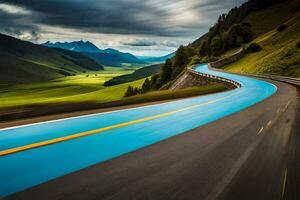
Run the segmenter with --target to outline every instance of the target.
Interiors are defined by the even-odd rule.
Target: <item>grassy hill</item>
[[[121,75],[123,76],[117,76],[104,83],[105,86],[110,86],[119,84],[133,81],[144,78],[148,77],[158,72],[159,72],[160,69],[162,64],[155,64],[157,65],[152,65],[148,66],[138,69],[131,74]]]
[[[215,61],[231,53],[246,43],[246,47],[252,43],[257,43],[263,47],[263,50],[257,53],[249,54],[239,62],[225,68],[226,69],[238,72],[265,73],[279,74],[289,76],[299,76],[299,50],[298,45],[299,39],[299,7],[300,0],[248,0],[239,7],[232,8],[227,14],[221,14],[215,24],[211,26],[207,33],[203,35],[193,42],[186,46],[181,45],[177,50],[173,58],[166,60],[160,71],[161,72],[151,77],[149,90],[165,88],[186,70],[187,66],[199,63],[206,63]],[[287,28],[282,31],[277,31],[278,26]],[[255,49],[258,45],[254,44],[250,46]]]
[[[103,70],[103,66],[102,66],[86,56],[79,53],[62,50],[59,50],[46,47],[17,39],[6,35],[0,34],[0,84],[21,83],[34,82],[38,82],[72,75],[76,73],[80,73],[92,70]]]
[[[127,70],[120,70],[110,69],[105,71],[93,72],[74,76],[64,77],[42,83],[34,83],[18,84],[8,85],[0,87],[0,109],[9,109],[10,107],[35,105],[57,103],[69,103],[88,102],[92,101],[97,102],[105,102],[122,98],[127,88],[128,84],[124,84],[108,88],[103,86],[104,82],[116,76],[132,72]],[[136,86],[140,86],[140,81],[130,83]]]
[[[235,72],[254,73],[262,73],[283,75],[285,76],[300,77],[300,50],[297,46],[297,43],[300,42],[300,2],[295,0],[276,5],[260,11],[253,12],[245,18],[244,22],[249,22],[252,26],[253,32],[255,38],[253,42],[257,43],[262,47],[262,51],[254,53],[248,54],[242,59],[240,61],[224,67],[227,70]],[[287,28],[280,32],[276,29],[283,24]]]

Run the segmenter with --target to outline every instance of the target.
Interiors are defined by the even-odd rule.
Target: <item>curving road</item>
[[[243,166],[259,148],[266,148],[262,143],[266,132],[272,131],[273,124],[278,120],[276,124],[280,125],[282,119],[284,124],[273,131],[292,126],[292,119],[287,123],[281,113],[287,112],[296,97],[296,92],[294,88],[280,83],[273,84],[252,78],[210,70],[207,65],[199,65],[194,69],[200,72],[222,77],[239,82],[243,87],[230,91],[155,105],[53,121],[0,130],[0,196],[13,199],[18,198],[23,199],[35,197],[37,199],[84,199],[88,198],[127,199],[135,198],[142,199],[200,199],[231,198],[228,194],[234,194],[232,190],[245,191],[239,188],[240,184],[233,185],[249,174],[246,167],[244,176],[237,178],[237,174],[243,174]],[[282,196],[282,176],[276,171],[279,181],[278,191]],[[270,158],[257,159],[258,165]],[[284,152],[285,146],[281,144],[279,152]],[[289,118],[293,115],[292,111],[284,116]]]

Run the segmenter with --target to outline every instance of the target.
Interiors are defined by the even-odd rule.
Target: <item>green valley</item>
[[[106,88],[103,85],[104,82],[116,76],[124,75],[133,71],[132,69],[107,68],[105,71],[89,72],[82,74],[60,78],[51,81],[35,83],[0,85],[0,109],[17,106],[21,106],[39,104],[47,103],[70,102],[93,101],[97,101],[104,102],[114,98],[116,95],[118,99],[122,97],[127,87],[125,84],[123,91],[122,87]],[[140,85],[137,82],[136,86]],[[106,92],[110,93],[105,94]]]
[[[108,87],[103,84],[116,77],[123,77],[134,73],[134,68],[122,68],[108,67],[101,71],[92,71],[71,76],[67,76],[49,81],[34,83],[10,84],[4,84],[0,85],[0,121],[26,117],[43,115],[48,114],[63,113],[73,111],[98,108],[109,107],[133,104],[165,100],[188,97],[223,91],[229,88],[222,84],[215,84],[207,86],[190,88],[172,91],[166,90],[150,92],[146,94],[137,95],[132,97],[123,97],[129,85],[138,88],[140,88],[144,82],[144,78]],[[135,71],[141,71],[140,68]]]

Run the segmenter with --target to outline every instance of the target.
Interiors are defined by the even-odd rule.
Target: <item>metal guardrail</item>
[[[225,82],[233,85],[237,88],[240,88],[241,86],[241,84],[240,83],[230,79],[225,78],[218,76],[207,74],[199,72],[194,69],[196,65],[190,67],[188,67],[188,71],[194,74],[202,76],[202,77],[214,79],[216,80]]]
[[[214,62],[209,63],[208,66],[211,70],[219,71],[223,71],[215,68],[212,67],[215,67],[219,66],[222,64],[223,66],[224,62],[226,64],[236,61],[234,60],[239,60],[244,54],[244,47],[241,47],[237,52],[230,56]],[[209,78],[225,82],[233,85],[234,87],[239,88],[242,86],[239,82],[225,78],[217,76],[207,74],[199,72],[194,69],[196,65],[192,65],[194,66],[188,67],[188,71],[195,74],[199,75],[203,77]]]
[[[274,75],[266,75],[250,74],[244,74],[246,75],[255,77],[260,78],[264,78],[277,81],[283,82],[295,85],[300,85],[300,79],[298,78],[294,78],[282,76]]]
[[[258,78],[263,78],[286,83],[295,85],[300,86],[300,78],[294,78],[282,76],[276,75],[271,75],[263,74],[265,75],[251,74],[243,74],[247,76],[250,76]],[[228,79],[216,76],[214,76],[210,75],[195,71],[194,68],[196,66],[193,66],[188,68],[188,70],[192,73],[197,74],[204,77],[216,79],[222,81],[233,84],[234,86],[238,88],[241,87],[241,84],[235,81]],[[223,70],[212,68],[209,64],[209,67],[210,69],[218,71],[227,73],[231,73],[232,72],[228,72]],[[231,74],[244,75],[242,74],[233,73]]]

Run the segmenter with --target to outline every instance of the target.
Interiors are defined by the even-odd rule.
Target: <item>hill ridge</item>
[[[2,34],[0,34],[0,84],[19,83],[23,83],[45,81],[65,76],[69,76],[74,74],[92,70],[104,70],[103,66],[97,63],[88,57],[77,52],[65,51],[60,50],[43,46]]]

